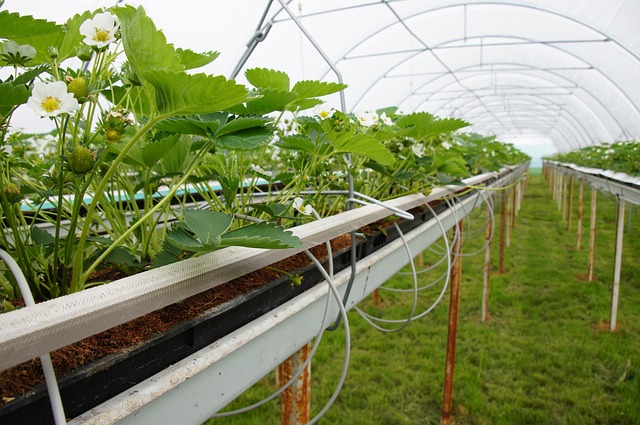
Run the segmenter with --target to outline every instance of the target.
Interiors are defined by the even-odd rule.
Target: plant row
[[[549,157],[546,159],[562,162],[575,164],[579,166],[608,170],[626,173],[630,175],[640,176],[640,141],[634,140],[628,140],[607,144],[607,143],[595,146],[591,146],[564,153],[559,153]]]
[[[402,114],[395,107],[349,114],[327,107],[321,98],[348,88],[342,84],[309,80],[294,82],[282,71],[260,68],[246,70],[246,86],[231,79],[196,71],[215,60],[218,52],[199,53],[171,45],[142,8],[128,6],[73,15],[64,25],[0,10],[0,72],[0,208],[2,212],[0,246],[16,259],[37,299],[45,300],[103,283],[100,272],[113,269],[130,274],[231,245],[261,248],[289,248],[301,243],[285,228],[345,209],[345,197],[330,192],[349,188],[382,201],[410,193],[426,193],[437,184],[454,182],[466,176],[525,161],[527,157],[512,146],[481,135],[457,132],[469,124],[459,119],[439,118],[424,112]],[[47,135],[13,129],[11,121],[17,108],[29,108],[56,127]],[[6,270],[0,270],[0,311],[13,309],[20,296],[14,277]]]

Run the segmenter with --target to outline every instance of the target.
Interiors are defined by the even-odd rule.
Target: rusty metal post
[[[571,227],[572,216],[573,204],[573,176],[570,176],[568,184],[569,188],[568,193],[568,197],[567,218],[567,230],[569,231]]]
[[[566,220],[567,200],[567,180],[563,174],[561,193],[561,202],[562,220],[564,221]]]
[[[464,222],[460,221],[457,228],[457,236],[452,250],[452,254],[454,261],[451,272],[450,300],[447,343],[445,371],[443,389],[443,402],[441,420],[441,424],[446,425],[451,424],[451,416],[453,404],[453,385],[456,350],[457,327],[458,321],[459,296],[462,266],[462,237]]]
[[[594,264],[595,256],[596,223],[597,203],[597,193],[596,189],[592,187],[591,194],[591,206],[590,229],[589,256],[588,257],[588,280],[589,282],[593,281]]]
[[[373,303],[375,306],[379,306],[380,304],[379,290],[377,289],[375,289],[372,294],[372,297]]]
[[[577,224],[576,250],[579,251],[581,250],[582,234],[583,212],[583,206],[584,184],[584,180],[580,180],[579,184],[578,199]]]
[[[558,209],[559,211],[563,211],[563,202],[564,196],[563,192],[564,186],[564,175],[559,172],[558,173]],[[564,217],[564,211],[563,213],[563,219]]]
[[[617,331],[617,318],[619,297],[620,279],[622,263],[623,241],[624,230],[625,202],[623,199],[618,199],[617,209],[616,230],[615,259],[614,257],[614,270],[611,305],[610,324],[610,331]]]
[[[512,210],[511,206],[512,202],[512,198],[511,193],[510,193],[507,198],[506,211],[506,247],[510,247],[511,241],[512,218]]]
[[[517,203],[516,199],[518,195],[517,194],[516,186],[512,187],[511,196],[511,204],[510,215],[511,213],[510,222],[510,226],[512,230],[515,226],[516,208]]]
[[[491,267],[491,239],[493,228],[493,221],[490,216],[487,226],[485,238],[486,247],[485,252],[484,277],[483,282],[483,291],[482,304],[481,321],[483,322],[487,321],[488,317],[489,294]],[[493,207],[491,199],[489,201],[489,208]]]
[[[521,208],[521,204],[523,199],[524,185],[523,180],[520,180],[516,185],[516,191],[517,195],[516,202],[516,207],[515,211],[517,217]]]
[[[501,206],[501,212],[500,235],[500,239],[499,262],[499,273],[502,274],[504,273],[504,261],[505,243],[506,221],[506,194],[504,190],[502,191]]]
[[[309,363],[303,372],[300,374],[295,382],[281,394],[281,421],[282,425],[300,425],[308,423],[310,419],[311,387],[311,369]],[[299,369],[309,356],[311,345],[308,343],[277,367],[277,379],[280,386],[289,381],[295,372]]]

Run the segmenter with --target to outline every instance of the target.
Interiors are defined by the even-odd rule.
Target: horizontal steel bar
[[[617,173],[606,170],[589,168],[576,166],[575,164],[566,164],[553,161],[545,161],[546,166],[553,168],[564,174],[575,177],[586,182],[596,189],[606,193],[610,193],[626,201],[635,205],[640,205],[640,177],[636,177],[630,176],[624,173]]]
[[[168,423],[199,424],[224,407],[318,334],[329,292],[326,284],[321,283],[295,298],[149,379],[137,385],[75,419],[69,424],[147,424]],[[350,310],[409,262],[402,240],[396,240],[357,263],[355,280],[346,306]],[[421,252],[441,237],[441,229],[434,218],[405,235],[411,251],[415,253]],[[479,193],[474,193],[438,215],[444,228],[449,229],[482,202]],[[521,177],[526,167],[517,167],[488,187],[500,187],[509,185]],[[342,296],[350,276],[350,269],[337,274],[333,280]],[[334,317],[339,309],[334,301],[330,308],[329,317]]]

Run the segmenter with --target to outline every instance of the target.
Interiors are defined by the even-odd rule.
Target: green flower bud
[[[77,174],[84,174],[88,173],[92,169],[95,162],[95,154],[93,153],[87,148],[83,146],[78,146],[69,154],[67,158],[69,166],[72,171]]]
[[[7,198],[8,202],[13,203],[19,203],[22,199],[23,198],[18,187],[18,186],[13,183],[10,182],[5,186],[4,191]]]
[[[58,50],[56,47],[52,46],[51,45],[48,49],[49,58],[54,59],[58,58],[59,54]]]
[[[76,49],[76,56],[81,60],[85,62],[89,61],[92,59],[93,55],[93,50],[88,46],[84,45]]]

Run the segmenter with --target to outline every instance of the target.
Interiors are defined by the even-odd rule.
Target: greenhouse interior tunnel
[[[4,256],[0,263],[0,381],[11,381],[6,372],[40,356],[49,396],[36,396],[49,417],[31,423],[300,423],[401,424],[456,423],[640,424],[640,0],[0,0],[0,250],[35,265],[29,283],[37,301],[27,301],[21,282]],[[288,310],[280,316],[256,306],[248,325],[262,323],[227,343],[228,334],[199,347],[192,329],[189,356],[175,357],[169,348],[157,348],[169,366],[135,382],[139,387],[102,398],[95,405],[69,406],[73,390],[48,385],[58,364],[53,351],[206,291],[205,281],[194,276],[201,267],[230,267],[235,250],[262,248],[239,261],[247,274],[272,264],[291,290],[305,280],[280,268],[282,258],[270,251],[304,250],[349,234],[335,286],[311,300],[315,285],[294,295],[309,305]],[[466,317],[453,289],[464,242],[481,292],[488,297],[489,276],[496,280],[498,300],[518,273],[532,275],[542,290],[515,289],[521,297],[550,292],[546,280],[577,284],[566,292],[536,301],[549,309],[569,293],[591,291],[577,297],[577,307],[558,307],[587,318],[578,335],[549,325],[565,341],[595,340],[570,349],[553,339],[544,357],[559,349],[557,364],[583,356],[594,360],[563,372],[532,372],[536,377],[513,391],[525,394],[523,401],[507,392],[531,364],[498,366],[498,349],[485,352],[484,345],[510,346],[505,356],[544,351],[545,344],[517,338],[500,329],[509,313],[493,312],[483,297],[483,320]],[[357,350],[357,330],[349,336],[347,318],[355,311],[377,331],[391,324],[400,331],[420,317],[418,267],[444,271],[434,305],[451,303],[432,315],[444,326],[438,380],[446,362],[444,383],[429,388],[430,394],[393,398],[386,410],[363,413],[353,399],[378,403],[370,393],[344,393],[352,379],[368,379],[361,369],[378,369],[404,378],[406,369],[419,367],[409,360],[398,371],[367,358]],[[346,355],[323,352],[310,416],[299,394],[283,386],[282,406],[243,417],[244,407],[270,394],[264,388],[304,379],[306,372],[292,378],[284,363],[302,364],[326,327],[348,329],[325,336]],[[389,232],[399,246],[387,277],[385,260],[372,260],[365,241],[358,250],[367,278],[356,277],[356,237],[394,213],[399,220],[425,216],[424,243],[407,237],[389,218]],[[117,290],[118,302],[100,306],[110,295],[100,279],[88,280],[109,264],[130,278],[193,259],[193,270],[177,269]],[[394,292],[379,304],[377,285],[408,285],[415,297],[406,321],[371,318],[395,303]],[[28,423],[19,396],[1,386],[0,423]],[[459,336],[463,360],[452,397],[457,325],[460,313],[460,333],[485,326],[504,338]],[[488,368],[512,367],[517,378],[498,378],[475,393]],[[350,213],[358,223],[331,222],[340,229],[325,231],[314,219]],[[537,314],[533,303],[513,314],[546,324],[547,313]],[[334,281],[333,259],[325,268],[315,261],[319,281]],[[209,387],[213,370],[221,376],[247,367],[241,375]],[[24,311],[50,302],[53,306],[32,322]],[[188,138],[208,147],[210,156],[176,141]],[[93,40],[78,15],[95,16]],[[414,391],[377,375],[378,386]],[[71,305],[85,305],[81,317],[64,317]],[[63,94],[45,93],[45,86],[64,81]],[[198,221],[211,208],[218,227]],[[164,283],[165,276],[190,275],[181,284]],[[439,355],[401,347],[403,353],[422,357]],[[594,383],[574,382],[573,375],[592,374]],[[325,325],[320,331],[299,324],[313,319]],[[565,395],[564,388],[584,386],[585,392]],[[43,148],[40,140],[59,141],[54,150]],[[269,230],[251,239],[250,226]],[[28,152],[58,159],[25,159]],[[71,87],[89,80],[80,96]],[[53,287],[68,277],[72,283],[60,290]],[[366,181],[373,174],[394,183]],[[554,360],[528,360],[541,368]],[[213,275],[241,278],[226,269]],[[43,266],[51,255],[62,264]],[[349,300],[352,285],[360,298]],[[201,183],[215,194],[202,194]]]

